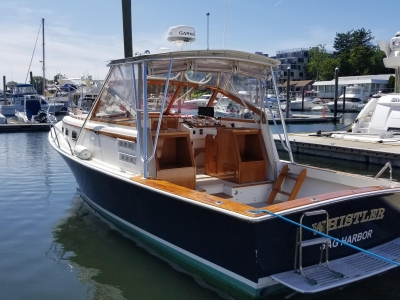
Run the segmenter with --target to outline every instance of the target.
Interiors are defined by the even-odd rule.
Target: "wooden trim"
[[[374,186],[345,190],[313,196],[315,198],[319,201],[311,201],[311,197],[307,197],[295,200],[259,208],[255,208],[245,204],[237,203],[233,201],[205,193],[204,192],[190,189],[161,180],[153,179],[144,179],[141,175],[129,178],[133,181],[168,193],[177,195],[198,202],[239,214],[244,216],[256,218],[264,215],[264,213],[254,214],[247,212],[249,210],[266,209],[272,212],[276,213],[290,209],[299,208],[308,205],[322,202],[334,199],[336,198],[376,191],[381,191],[387,189],[380,186]],[[216,204],[217,201],[223,201],[220,205]]]
[[[141,176],[137,176],[130,178],[133,181],[165,192],[177,195],[183,197],[205,204],[215,207],[221,208],[225,210],[237,213],[245,216],[252,217],[259,216],[263,214],[255,215],[247,212],[247,210],[254,210],[254,208],[247,205],[238,203],[219,197],[215,196],[199,191],[187,188],[161,180],[153,179],[145,179]],[[222,204],[217,204],[218,201],[222,201]]]
[[[118,138],[134,142],[138,142],[137,141],[136,137],[122,134],[109,132],[108,131],[100,130],[95,131],[94,129],[85,128],[85,130],[91,131],[92,132],[96,132],[99,134],[107,136],[113,138],[117,139]]]
[[[93,121],[105,123],[110,124],[115,124],[129,127],[133,127],[136,128],[136,124],[128,123],[125,122],[129,120],[129,118],[120,118],[112,120],[102,119],[103,118],[92,117],[91,120]]]
[[[264,208],[272,212],[277,212],[286,210],[290,209],[299,208],[302,206],[319,203],[325,201],[331,200],[337,198],[344,197],[352,195],[356,195],[369,192],[380,191],[388,189],[380,186],[371,186],[359,188],[349,189],[323,194],[307,197],[302,198],[271,205]]]
[[[171,109],[178,95],[183,87],[181,84],[180,86],[178,86],[169,104],[165,110],[165,112],[169,112]],[[149,85],[149,80],[148,83]],[[164,83],[165,85],[165,82]]]
[[[221,117],[221,120],[226,121],[234,121],[238,122],[251,123],[255,123],[254,119],[247,119],[231,118]]]
[[[235,96],[217,87],[205,85],[203,88],[208,89],[213,91],[213,94],[207,106],[211,106],[212,102],[215,98],[218,93],[220,93],[225,96],[229,98],[233,101],[241,105],[242,105],[242,100]],[[174,80],[170,80],[169,83],[171,85],[175,85],[181,87],[187,87],[198,88],[199,84],[188,82],[183,82]],[[264,118],[264,114],[261,113],[261,110],[252,103],[248,101],[244,101],[249,109]],[[165,84],[166,80],[154,79],[148,79],[147,82],[149,84],[156,84],[160,85]],[[165,113],[168,114],[176,98],[176,92],[173,98],[170,103]],[[252,120],[253,124],[256,121]],[[237,120],[242,120],[241,118]]]

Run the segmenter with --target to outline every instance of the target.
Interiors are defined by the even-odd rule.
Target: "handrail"
[[[271,65],[271,72],[273,83],[273,85],[277,101],[279,113],[281,118],[281,124],[282,126],[285,139],[285,141],[287,149],[283,148],[289,153],[290,162],[294,163],[294,160],[290,145],[289,139],[287,134],[285,121],[284,118],[284,117],[280,103],[278,90],[277,87],[276,80],[273,68]],[[286,100],[289,101],[289,99]],[[282,138],[281,141],[282,143]]]
[[[390,181],[392,181],[392,167],[390,161],[388,161],[384,166],[378,173],[374,178],[374,179],[378,179],[383,173],[388,167],[390,171],[389,170],[390,176]]]
[[[71,152],[71,155],[74,155],[72,148],[68,140],[65,136],[61,131],[60,129],[55,126],[55,124],[53,124],[49,119],[50,127],[50,133],[54,141],[55,140],[56,140],[58,145],[58,148],[60,148],[60,143],[58,139],[58,136],[55,131],[54,135],[55,133],[55,138],[53,137],[53,133],[52,128],[59,131],[67,143]]]
[[[288,152],[290,151],[287,147],[285,143],[282,139],[281,134],[279,130],[278,125],[277,125],[275,117],[271,109],[270,105],[267,105],[272,119],[274,124],[276,127],[278,136],[280,140],[282,146],[284,150]]]

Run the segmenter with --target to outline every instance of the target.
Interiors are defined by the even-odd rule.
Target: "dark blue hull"
[[[88,167],[63,155],[67,163],[75,176],[80,190],[85,200],[105,217],[123,229],[136,233],[163,255],[175,260],[186,268],[205,276],[205,280],[231,292],[232,287],[242,293],[257,297],[268,284],[262,283],[271,275],[293,269],[297,226],[276,218],[267,218],[260,220],[251,220],[181,199],[175,195],[162,193],[129,180],[124,180]],[[371,248],[400,236],[400,227],[396,222],[400,216],[399,208],[395,205],[393,200],[397,195],[363,197],[323,204],[310,210],[323,209],[327,210],[332,221],[330,235],[365,249]],[[355,250],[337,243],[331,243],[330,260],[353,254]],[[318,263],[319,253],[318,246],[312,246],[304,254],[304,266]],[[311,227],[317,228],[324,218],[320,216],[308,217],[304,224]],[[299,221],[304,210],[284,215],[295,222]],[[304,239],[309,239],[315,237],[313,233],[306,232]]]

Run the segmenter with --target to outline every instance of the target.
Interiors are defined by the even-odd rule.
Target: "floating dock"
[[[0,133],[4,133],[25,132],[45,132],[50,130],[50,126],[48,123],[30,124],[25,124],[14,122],[10,122],[7,124],[0,124]]]
[[[300,153],[320,156],[332,158],[338,158],[353,161],[385,165],[389,160],[394,167],[400,167],[400,139],[382,139],[367,141],[361,141],[356,135],[351,137],[352,139],[331,138],[332,133],[336,133],[336,136],[340,136],[340,132],[334,132],[330,133],[323,133],[319,134],[313,133],[288,133],[291,148],[293,153]],[[274,138],[278,150],[284,150],[282,146],[278,135],[275,133]],[[342,132],[343,137],[348,133]],[[282,139],[284,138],[282,134]]]

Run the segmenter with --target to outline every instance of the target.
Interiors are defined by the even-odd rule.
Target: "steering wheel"
[[[216,118],[212,117],[201,115],[194,115],[189,118],[189,122],[190,122],[195,125],[214,125],[216,120],[214,119]]]

